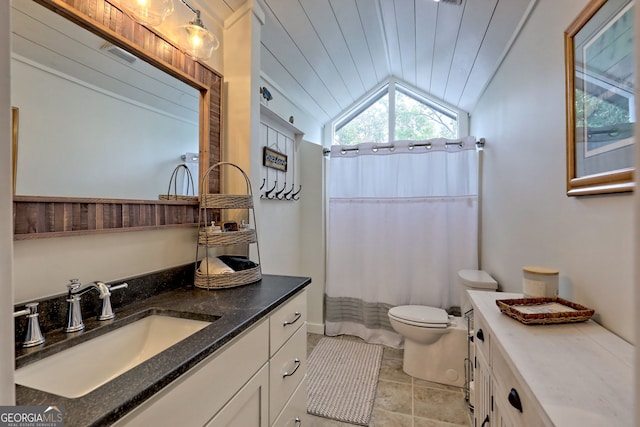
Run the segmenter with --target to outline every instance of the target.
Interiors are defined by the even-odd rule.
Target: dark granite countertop
[[[16,405],[57,405],[64,408],[66,427],[110,425],[238,335],[267,315],[285,301],[311,283],[310,278],[286,276],[263,275],[262,280],[254,284],[228,289],[207,290],[194,288],[181,288],[160,294],[115,310],[116,318],[111,321],[101,322],[85,319],[85,331],[68,335],[60,331],[53,331],[46,335],[47,343],[39,348],[17,352],[16,364],[18,368],[79,343],[103,334],[143,316],[145,312],[161,312],[171,310],[175,316],[185,312],[184,317],[207,319],[211,316],[221,316],[213,323],[173,346],[89,393],[77,398],[66,398],[16,384]]]

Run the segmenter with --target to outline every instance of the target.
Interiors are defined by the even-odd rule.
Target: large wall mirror
[[[16,239],[70,235],[83,233],[191,225],[197,223],[197,201],[158,201],[159,195],[168,193],[169,180],[175,167],[183,161],[201,173],[193,178],[197,183],[206,167],[220,160],[221,132],[221,75],[186,56],[156,34],[136,23],[105,0],[36,0],[15,2],[12,7],[12,105],[20,110],[20,125],[14,202]],[[214,174],[206,184],[211,192],[219,189],[219,176]],[[186,191],[179,176],[178,193]]]
[[[634,0],[592,0],[565,32],[566,75],[567,89],[567,194],[571,196],[633,191],[634,186],[634,126],[636,119],[635,105],[634,46]]]

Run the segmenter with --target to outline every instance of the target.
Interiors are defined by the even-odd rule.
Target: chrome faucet
[[[22,347],[33,347],[44,343],[45,339],[40,328],[38,318],[39,316],[37,307],[39,303],[38,302],[25,304],[26,309],[12,313],[15,318],[26,314],[28,321],[27,330],[25,338],[22,344]]]
[[[82,286],[78,279],[71,279],[69,284],[67,284],[68,290],[67,302],[68,308],[67,325],[64,329],[65,332],[76,332],[84,329],[80,304],[80,297],[85,293],[93,289],[98,291],[100,295],[99,297],[102,301],[102,308],[100,314],[97,319],[101,321],[115,318],[111,305],[110,299],[111,293],[110,291],[128,287],[128,283],[123,283],[117,286],[110,287],[102,282],[98,281]]]

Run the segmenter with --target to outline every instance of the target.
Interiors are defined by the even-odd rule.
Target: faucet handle
[[[80,302],[80,296],[76,294],[81,285],[78,279],[70,279],[70,281],[67,285],[68,290],[67,303],[67,322],[66,326],[63,330],[68,333],[80,331],[84,329],[84,324],[82,318]]]
[[[112,309],[110,299],[111,291],[129,287],[127,286],[129,285],[125,282],[121,284],[116,286],[106,286],[109,292],[107,294],[101,295],[102,302],[102,306],[101,313],[98,317],[99,322],[100,321],[114,319],[115,315]]]
[[[70,279],[68,284],[66,285],[70,292],[78,289],[79,287],[80,289],[81,284],[78,279]]]
[[[25,309],[20,311],[14,312],[12,316],[17,317],[26,315],[28,320],[27,330],[24,342],[22,344],[23,347],[31,347],[39,345],[45,342],[45,338],[42,334],[39,324],[38,318],[39,316],[37,307],[39,303],[35,302],[31,303],[25,304]]]
[[[124,282],[122,284],[114,286],[108,286],[109,290],[111,291],[120,289],[129,287],[128,286],[128,283]]]

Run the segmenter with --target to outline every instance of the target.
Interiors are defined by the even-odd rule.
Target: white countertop
[[[493,336],[491,345],[497,345],[507,357],[507,362],[514,373],[527,384],[549,420],[558,427],[613,426],[633,426],[634,396],[634,370],[633,365],[634,347],[630,344],[591,320],[579,323],[540,325],[525,325],[501,312],[495,303],[497,299],[523,298],[522,294],[494,292],[469,291],[471,301],[474,306],[474,316],[481,316]]]

